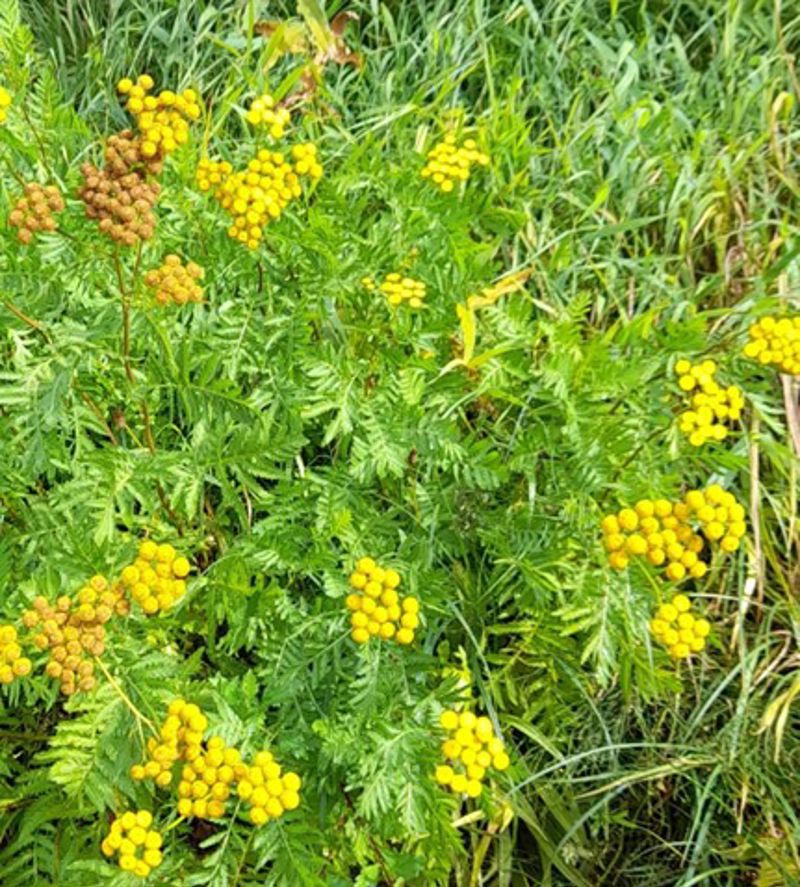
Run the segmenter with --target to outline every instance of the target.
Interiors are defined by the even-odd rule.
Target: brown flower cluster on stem
[[[97,220],[100,230],[116,242],[128,246],[134,246],[138,241],[150,239],[155,231],[156,219],[153,209],[162,188],[157,182],[148,181],[142,171],[133,170],[118,176],[111,165],[99,168],[87,162],[81,168],[85,184],[78,190],[79,197],[86,204],[85,212],[89,218]]]
[[[119,584],[110,585],[105,577],[96,575],[72,597],[65,595],[59,597],[54,606],[41,595],[34,600],[32,609],[23,614],[23,624],[30,629],[39,629],[33,641],[38,649],[51,651],[46,671],[50,677],[59,680],[63,694],[71,695],[79,690],[90,691],[95,685],[93,657],[100,657],[105,649],[105,625],[115,614],[126,615],[130,607]]]
[[[54,186],[43,186],[33,181],[24,185],[24,194],[17,202],[9,215],[8,220],[10,226],[18,229],[17,234],[18,240],[24,244],[29,244],[37,232],[43,231],[47,232],[57,230],[58,224],[52,213],[64,210],[64,201],[58,189]]]
[[[165,258],[161,266],[147,272],[144,279],[145,285],[154,291],[156,301],[161,305],[173,304],[178,305],[183,305],[189,302],[201,302],[203,297],[203,290],[199,281],[204,277],[204,270],[194,262],[188,262],[185,266],[181,261],[180,257],[174,254],[169,254]]]

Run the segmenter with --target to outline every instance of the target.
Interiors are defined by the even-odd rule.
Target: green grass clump
[[[73,594],[95,574],[117,577],[146,537],[172,544],[193,563],[186,591],[163,615],[114,618],[92,690],[66,698],[43,672],[46,655],[33,649],[34,674],[0,689],[0,885],[134,884],[99,852],[113,815],[151,809],[164,836],[164,860],[149,877],[158,885],[551,885],[671,887],[800,884],[798,529],[799,383],[742,356],[748,326],[763,315],[798,313],[797,56],[800,13],[792,2],[408,2],[300,3],[0,0],[0,81],[13,98],[0,134],[0,213],[7,219],[26,181],[57,185],[67,200],[58,228],[24,246],[6,224],[0,268],[0,575],[3,623],[15,623],[36,598]],[[747,508],[745,543],[683,589],[713,626],[705,652],[676,665],[647,632],[654,608],[676,590],[646,566],[610,571],[601,544],[600,519],[644,498],[673,500],[717,482]],[[130,251],[101,236],[76,196],[82,163],[101,163],[103,138],[130,125],[115,84],[145,71],[161,89],[194,88],[208,112],[164,166],[155,237]],[[201,706],[214,732],[249,759],[265,748],[303,778],[298,809],[255,829],[234,796],[223,820],[178,819],[175,792],[130,778],[171,699],[181,696]],[[226,235],[227,215],[194,181],[200,157],[222,157],[241,169],[261,146],[242,114],[263,91],[295,109],[283,147],[313,141],[326,172],[267,227],[262,248],[250,251]],[[422,612],[414,643],[352,643],[346,604],[349,574],[363,555],[397,571]],[[439,713],[468,701],[506,742],[511,768],[487,775],[481,797],[467,801],[437,785],[432,774],[442,761]],[[673,371],[676,360],[712,358],[746,397],[742,421],[722,443],[691,447],[675,422],[683,402]],[[444,195],[419,176],[427,153],[449,130],[475,140],[491,161]],[[142,279],[170,253],[204,268],[202,304],[155,307]],[[393,271],[426,284],[422,308],[391,307],[376,284]],[[517,285],[470,303],[505,274],[517,271]],[[325,20],[355,12],[335,41]]]

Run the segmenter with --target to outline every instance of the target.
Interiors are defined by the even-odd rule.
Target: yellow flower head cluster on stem
[[[284,773],[270,751],[265,750],[257,753],[252,765],[244,767],[237,785],[237,794],[249,807],[248,814],[251,822],[258,827],[271,819],[278,819],[284,812],[296,809],[300,802],[301,778],[295,773],[290,771]]]
[[[397,307],[405,303],[411,308],[418,309],[422,307],[426,294],[426,285],[422,282],[409,277],[403,277],[400,273],[392,272],[387,275],[379,287],[380,291],[384,293],[390,306]]]
[[[192,816],[202,819],[213,819],[222,817],[226,813],[227,802],[231,795],[232,787],[242,766],[241,753],[235,748],[227,746],[220,736],[212,736],[207,742],[205,748],[183,767],[181,778],[178,788],[178,813],[183,816]]]
[[[679,425],[681,432],[686,435],[693,446],[701,446],[709,440],[722,441],[727,435],[729,430],[725,423],[737,421],[740,417],[744,402],[742,391],[738,386],[721,387],[714,379],[717,369],[716,363],[710,359],[694,365],[685,359],[677,361],[675,368],[678,378],[678,384],[682,391],[691,394],[690,407],[679,415]]]
[[[162,835],[152,828],[153,818],[149,811],[140,810],[135,812],[129,811],[113,821],[108,834],[101,845],[102,852],[110,858],[119,853],[118,865],[121,869],[142,878],[147,878],[153,869],[162,863]]]
[[[473,165],[487,166],[490,159],[488,155],[478,150],[477,143],[472,139],[465,140],[462,146],[457,146],[455,134],[449,134],[428,152],[426,164],[421,171],[422,177],[431,181],[444,193],[450,193],[454,188],[455,182],[468,180]]]
[[[173,546],[167,543],[157,544],[151,540],[145,540],[139,547],[138,556],[134,563],[125,567],[121,574],[122,581],[131,592],[132,598],[138,602],[146,614],[151,615],[167,609],[183,596],[186,590],[186,578],[191,568],[189,562],[185,557],[178,555]]]
[[[678,582],[688,577],[699,579],[706,574],[708,567],[699,557],[705,546],[705,540],[717,544],[725,552],[735,551],[745,531],[744,510],[731,493],[727,493],[717,485],[712,485],[705,492],[690,489],[681,502],[673,503],[665,499],[642,499],[632,508],[624,508],[617,513],[605,516],[601,524],[610,567],[619,570],[626,569],[632,557],[642,557],[655,567],[663,567],[668,579]]]
[[[12,99],[10,94],[4,87],[0,86],[0,123],[4,123],[7,118],[8,110],[12,102]]]
[[[397,590],[401,581],[400,575],[393,569],[380,567],[371,557],[363,557],[357,562],[355,571],[349,576],[349,582],[354,591],[346,597],[346,605],[351,612],[351,637],[356,643],[365,644],[373,636],[388,640],[392,638],[402,645],[412,644],[414,633],[419,624],[419,601],[411,595],[401,599]]]
[[[201,108],[194,90],[187,89],[180,93],[164,90],[156,95],[148,95],[155,85],[150,75],[141,75],[135,83],[127,77],[118,82],[118,91],[127,97],[126,108],[134,117],[141,136],[140,151],[145,158],[164,157],[189,140],[189,122],[196,120],[201,116]]]
[[[282,153],[261,149],[249,163],[246,170],[237,171],[226,161],[214,161],[204,158],[199,162],[196,174],[197,183],[201,190],[210,191],[232,218],[232,224],[228,230],[228,235],[252,249],[258,248],[266,225],[279,218],[291,201],[302,195],[301,177],[317,180],[323,175],[323,169],[318,161],[316,145],[305,143],[291,147],[291,163]]]
[[[159,729],[158,738],[151,736],[147,743],[148,756],[144,764],[133,765],[131,769],[131,777],[135,780],[153,779],[159,787],[165,787],[171,784],[173,764],[180,760],[192,762],[202,755],[203,736],[208,727],[208,719],[198,706],[179,698],[170,703],[167,716]]]
[[[283,107],[276,107],[274,98],[266,93],[254,98],[246,114],[246,120],[253,126],[262,126],[268,129],[270,136],[274,139],[279,139],[283,137],[286,128],[290,122],[291,116],[289,110]]]
[[[203,295],[202,286],[197,282],[204,277],[204,270],[194,262],[188,262],[185,266],[181,261],[180,257],[174,254],[168,254],[160,267],[148,271],[144,278],[145,285],[155,291],[155,300],[161,305],[172,303],[176,305],[183,305],[189,302],[201,302]]]
[[[23,614],[22,621],[27,629],[35,629],[34,644],[39,650],[49,650],[49,660],[44,671],[48,676],[59,681],[63,693],[70,696],[79,690],[88,691],[94,688],[96,681],[94,675],[94,658],[102,655],[105,649],[106,625],[114,615],[128,615],[129,605],[120,582],[110,584],[105,577],[96,574],[73,597],[61,595],[53,605],[40,595],[34,599],[33,608]]]
[[[477,716],[471,711],[444,710],[440,718],[440,725],[449,735],[442,745],[443,756],[450,762],[437,766],[434,777],[439,784],[450,788],[453,792],[475,798],[481,794],[483,781],[488,770],[492,768],[498,771],[505,771],[511,763],[503,743],[495,734],[490,719],[484,716]]]
[[[17,678],[28,675],[32,667],[31,661],[22,655],[22,649],[18,641],[17,630],[12,624],[0,625],[0,684],[9,685]]]
[[[682,505],[689,511],[689,519],[698,524],[703,535],[712,543],[717,543],[724,552],[731,553],[737,550],[746,532],[745,509],[730,492],[726,492],[719,484],[713,484],[704,491],[696,489],[690,490],[685,494]]]
[[[791,375],[800,375],[800,316],[784,317],[766,316],[749,328],[749,340],[743,349],[746,357],[753,359],[764,365],[774,365],[783,373]]]
[[[691,602],[685,594],[676,594],[671,601],[659,606],[654,617],[650,622],[650,630],[653,636],[666,647],[670,655],[675,659],[686,659],[693,653],[700,653],[706,645],[706,639],[710,632],[710,624],[705,618],[698,618],[691,613]]]

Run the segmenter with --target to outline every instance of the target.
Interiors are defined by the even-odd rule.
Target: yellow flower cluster
[[[316,147],[311,142],[291,147],[291,164],[282,153],[259,150],[256,157],[249,162],[246,170],[235,172],[229,162],[203,159],[199,162],[196,175],[198,185],[202,191],[210,191],[226,211],[232,216],[233,222],[228,231],[229,236],[256,250],[263,236],[263,228],[272,221],[279,218],[290,202],[302,194],[300,177],[306,176],[313,180],[319,179],[324,171],[317,158]]]
[[[158,831],[151,829],[153,818],[149,811],[140,810],[136,812],[129,811],[113,821],[108,834],[101,845],[102,852],[110,858],[119,853],[118,865],[121,869],[142,878],[147,878],[153,869],[162,863],[162,837]]]
[[[682,501],[674,504],[665,499],[641,500],[632,508],[624,508],[616,514],[606,516],[601,523],[609,563],[614,569],[621,570],[627,567],[631,557],[644,557],[653,565],[658,567],[666,564],[665,573],[670,580],[679,581],[687,577],[699,579],[706,574],[708,567],[699,557],[705,546],[704,537],[711,542],[718,542],[721,549],[726,552],[736,551],[745,532],[744,509],[736,500],[734,496],[715,484],[704,491],[689,490]],[[699,524],[701,535],[693,530],[693,523]]]
[[[397,590],[401,580],[396,570],[379,567],[371,557],[363,557],[357,562],[355,571],[349,577],[350,586],[356,591],[347,596],[346,605],[351,612],[351,637],[357,643],[366,644],[373,635],[385,639],[394,639],[403,646],[413,642],[415,629],[419,626],[419,602],[414,596],[407,596],[401,600]]]
[[[701,446],[709,440],[721,441],[727,436],[728,430],[725,421],[738,421],[745,401],[741,389],[735,385],[723,388],[713,380],[718,368],[713,360],[706,360],[699,364],[692,365],[690,361],[683,359],[676,362],[675,370],[678,375],[678,384],[682,391],[692,393],[689,409],[681,413],[679,420],[680,431],[686,435],[693,446]]]
[[[390,306],[396,307],[406,302],[409,307],[416,309],[421,308],[426,294],[426,285],[422,282],[409,277],[404,277],[395,271],[386,275],[384,281],[380,284],[379,288],[385,295]],[[374,288],[374,284],[370,278],[365,278],[363,282],[368,289]]]
[[[194,262],[189,262],[184,266],[179,256],[172,254],[168,254],[159,268],[148,271],[144,278],[145,285],[155,290],[155,299],[160,305],[165,305],[171,302],[177,305],[183,305],[189,302],[202,302],[203,291],[202,286],[197,282],[204,277],[204,270]]]
[[[4,87],[0,86],[0,123],[4,123],[7,118],[8,110],[12,102],[11,95]]]
[[[257,753],[252,765],[244,768],[237,786],[238,796],[249,805],[248,815],[254,825],[259,826],[271,819],[278,819],[284,812],[296,809],[300,802],[299,792],[301,785],[301,778],[295,773],[290,771],[282,774],[281,766],[275,761],[271,752],[265,750]]]
[[[178,790],[179,799],[177,808],[180,815],[206,819],[220,818],[225,814],[227,802],[231,793],[231,788],[242,765],[241,753],[236,749],[226,746],[224,740],[218,736],[212,736],[208,741],[205,748],[192,758],[183,768]]]
[[[266,93],[254,98],[246,114],[247,121],[254,126],[263,126],[268,127],[270,135],[273,139],[280,139],[284,134],[285,128],[289,125],[291,116],[289,110],[283,107],[276,108],[274,98]]]
[[[118,92],[128,96],[126,108],[135,118],[142,137],[140,149],[144,157],[164,157],[186,142],[189,136],[189,122],[201,117],[201,108],[194,90],[187,89],[180,93],[164,90],[154,96],[148,95],[155,84],[149,75],[141,75],[135,83],[129,78],[122,79],[118,84]]]
[[[483,780],[487,771],[491,767],[498,771],[505,771],[511,763],[503,743],[495,734],[490,719],[484,716],[477,717],[470,711],[445,710],[440,717],[440,726],[451,735],[442,743],[442,753],[452,763],[439,765],[435,772],[435,778],[438,783],[449,788],[454,792],[476,798],[481,794]]]
[[[18,642],[17,630],[12,624],[0,625],[0,684],[9,685],[18,677],[24,677],[30,673],[32,666],[31,661],[22,655],[22,650]]]
[[[94,688],[96,681],[94,675],[94,657],[100,657],[105,650],[106,624],[115,615],[127,615],[130,607],[119,582],[110,584],[104,576],[96,575],[78,591],[74,599],[66,595],[59,596],[54,607],[41,595],[34,599],[33,608],[23,614],[22,621],[27,629],[39,629],[33,640],[39,650],[49,650],[49,660],[44,671],[48,676],[59,681],[63,693],[70,696],[79,690],[88,691]]]
[[[176,699],[170,703],[167,716],[159,730],[159,738],[151,737],[147,743],[148,758],[144,765],[138,764],[131,766],[131,777],[135,780],[153,779],[159,787],[165,787],[171,784],[173,764],[178,760],[193,761],[201,756],[203,735],[208,726],[207,718],[196,704],[187,702],[182,699]]]
[[[696,617],[690,613],[691,603],[687,595],[679,594],[674,596],[670,602],[660,605],[650,623],[650,630],[654,637],[663,644],[674,659],[684,659],[703,650],[710,631],[710,623],[705,619]]]
[[[476,142],[472,139],[465,140],[462,146],[457,147],[455,134],[448,134],[442,141],[435,145],[433,149],[428,152],[426,165],[421,170],[422,177],[430,180],[445,193],[452,192],[455,181],[466,181],[469,177],[472,165],[488,166],[490,156],[479,151]]]
[[[190,570],[190,563],[184,556],[179,556],[171,544],[157,544],[151,540],[145,540],[139,547],[138,556],[134,563],[124,567],[121,576],[122,581],[131,591],[131,595],[140,605],[146,614],[151,615],[171,607],[186,591],[186,577]]]
[[[766,316],[749,328],[749,341],[744,347],[744,355],[765,365],[771,364],[777,366],[782,373],[793,375],[800,375],[800,316],[782,317]]]
[[[683,502],[689,510],[689,518],[698,522],[705,537],[712,542],[718,542],[720,547],[724,552],[731,553],[738,549],[742,538],[746,534],[745,508],[737,502],[733,494],[726,492],[719,484],[712,484],[705,491],[694,489],[685,494]]]

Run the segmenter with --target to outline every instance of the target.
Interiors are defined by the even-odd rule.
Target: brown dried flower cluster
[[[29,244],[37,232],[44,231],[53,231],[59,226],[52,213],[64,210],[64,201],[56,186],[43,186],[34,182],[24,185],[24,195],[18,200],[8,218],[9,225],[18,229],[17,234],[18,240],[24,244]]]
[[[142,140],[130,128],[109,137],[104,151],[105,167],[113,175],[119,177],[125,176],[130,172],[138,172],[154,176],[159,175],[163,169],[163,158],[156,156],[146,156],[142,151]]]
[[[157,182],[148,182],[140,172],[131,171],[119,177],[106,168],[99,169],[88,162],[80,168],[84,178],[84,184],[77,193],[86,205],[86,216],[98,221],[100,230],[116,242],[132,247],[140,240],[146,240],[152,237],[155,229],[156,219],[153,209],[162,188]]]
[[[39,649],[51,651],[46,671],[50,677],[59,680],[63,694],[71,695],[79,690],[90,691],[95,685],[93,657],[100,657],[105,649],[105,625],[115,614],[124,615],[130,611],[120,583],[111,584],[102,576],[96,575],[81,589],[74,599],[66,595],[59,597],[54,606],[41,595],[34,600],[32,609],[23,614],[23,624],[30,629],[39,629],[33,641]]]

